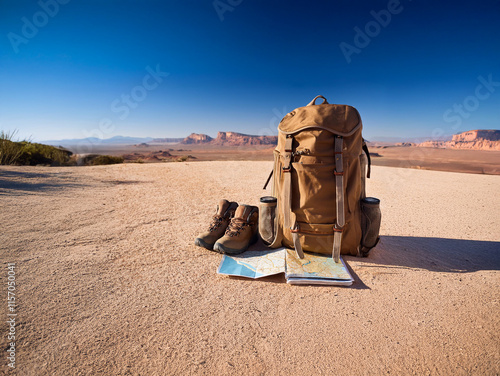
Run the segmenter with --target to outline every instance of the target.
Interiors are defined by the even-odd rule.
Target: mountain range
[[[76,145],[81,143],[97,145],[122,145],[143,143],[147,143],[153,141],[154,139],[150,137],[135,137],[119,136],[115,136],[107,139],[101,139],[94,137],[85,138],[81,139],[71,139],[53,140],[49,140],[41,141],[41,143],[51,145],[57,146],[62,145]]]
[[[217,137],[213,138],[205,134],[199,134],[193,133],[187,137],[183,138],[166,138],[136,137],[116,136],[106,139],[101,139],[93,137],[89,138],[77,139],[47,140],[41,142],[44,144],[59,146],[71,146],[81,144],[104,145],[124,145],[147,144],[173,144],[177,143],[184,144],[207,144],[232,146],[253,145],[275,145],[277,142],[277,136],[264,136],[250,135],[233,132],[218,132]]]

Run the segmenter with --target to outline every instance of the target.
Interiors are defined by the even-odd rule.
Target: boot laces
[[[236,218],[230,221],[230,223],[226,230],[226,235],[230,236],[231,237],[239,235],[243,228],[250,225],[250,223],[241,219],[237,218]]]
[[[210,223],[209,231],[212,232],[216,230],[220,227],[222,223],[225,218],[222,216],[217,214],[213,216],[211,224]]]

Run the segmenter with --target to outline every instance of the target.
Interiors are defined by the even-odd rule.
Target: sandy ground
[[[194,236],[206,227],[218,200],[223,197],[243,203],[257,204],[271,162],[194,162],[180,163],[58,168],[0,166],[0,231],[1,269],[0,373],[23,375],[202,375],[494,375],[500,373],[500,199],[498,192],[500,177],[375,166],[367,187],[370,195],[381,198],[383,214],[382,241],[368,258],[345,257],[356,280],[352,287],[287,286],[282,275],[256,281],[216,275],[221,256],[193,245]],[[7,262],[17,263],[16,371],[7,369]]]

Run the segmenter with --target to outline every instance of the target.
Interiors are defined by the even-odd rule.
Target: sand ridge
[[[244,203],[256,205],[272,162],[206,162],[58,168],[0,166],[0,249],[3,264],[16,261],[18,277],[17,375],[58,375],[103,374],[124,375],[233,374],[291,375],[306,374],[454,374],[498,374],[500,370],[499,338],[500,200],[498,196],[499,177],[374,166],[367,193],[382,200],[382,241],[368,258],[345,257],[357,282],[350,288],[289,286],[281,275],[257,281],[220,276],[215,273],[222,256],[194,246],[193,239],[206,226],[220,197]],[[1,347],[6,349],[7,322],[0,320]],[[7,275],[2,267],[0,282],[5,287]],[[6,304],[1,304],[0,314],[6,318]],[[4,360],[0,369],[7,371]]]

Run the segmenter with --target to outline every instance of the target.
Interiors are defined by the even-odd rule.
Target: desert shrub
[[[65,164],[65,166],[77,166],[78,164],[78,155],[73,154]]]
[[[106,155],[100,155],[92,159],[89,163],[89,165],[103,165],[116,164],[123,163],[125,158],[121,157]]]
[[[48,145],[33,143],[26,141],[12,141],[15,132],[9,133],[0,131],[0,164],[9,165],[35,165],[40,164],[63,165],[68,162],[72,153],[67,150]]]
[[[22,147],[17,143],[7,139],[0,139],[0,164],[5,165],[9,165],[16,164],[19,158],[22,153]]]
[[[69,160],[72,153],[66,150],[57,148],[53,146],[23,141],[19,143],[22,145],[22,154],[19,156],[18,163],[24,165],[50,164],[53,165],[65,165]]]

